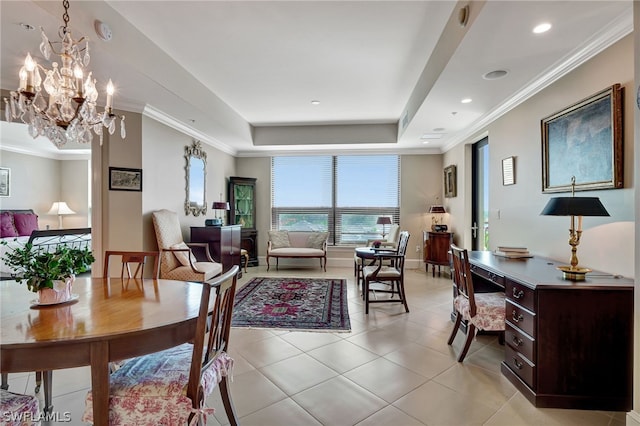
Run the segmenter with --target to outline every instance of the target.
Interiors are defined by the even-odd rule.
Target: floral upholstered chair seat
[[[192,409],[192,402],[186,395],[193,350],[193,344],[186,343],[177,347],[130,360],[110,376],[110,403],[109,421],[112,426],[123,425],[186,425]],[[231,376],[233,359],[223,352],[207,370],[202,373],[201,385],[206,399],[224,376]],[[92,393],[89,392],[86,399],[86,407],[82,420],[93,424],[93,414]],[[213,414],[214,409],[202,407],[198,414]],[[201,417],[197,415],[192,418],[196,420]]]
[[[465,297],[461,295],[457,296],[454,301],[455,310],[462,313],[462,318],[473,323],[478,330],[499,331],[504,330],[505,324],[505,300],[504,293],[475,293],[476,310],[477,310],[475,317],[470,317],[470,309],[469,300]]]
[[[1,425],[12,426],[40,425],[40,419],[39,401],[35,396],[29,395],[17,394],[0,388],[0,413],[2,421]]]

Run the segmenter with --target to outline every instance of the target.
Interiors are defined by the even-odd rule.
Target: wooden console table
[[[561,272],[555,268],[563,263],[537,256],[529,259],[506,259],[487,252],[470,252],[471,271],[474,275],[474,287],[492,284],[504,288],[506,300],[505,360],[501,364],[501,372],[537,407],[545,407],[621,411],[630,411],[632,407],[633,349],[633,315],[634,281],[595,271],[587,275],[586,281],[576,282],[563,280]]]

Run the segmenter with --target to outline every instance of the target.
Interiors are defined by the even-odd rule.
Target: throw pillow
[[[191,251],[187,252],[182,251],[180,252],[174,252],[174,254],[180,263],[184,266],[190,266],[190,259],[194,265],[197,261],[195,257]],[[186,243],[182,242],[182,243],[175,244],[170,247],[172,249],[189,249]]]
[[[18,234],[14,226],[13,218],[13,214],[8,212],[4,212],[0,214],[0,237],[4,238],[7,237],[18,237]]]
[[[282,248],[286,248],[290,247],[288,231],[269,231],[269,239],[271,242],[271,248],[273,249]]]
[[[30,236],[33,230],[38,230],[38,216],[34,214],[30,213],[14,213],[13,216],[14,224],[19,236]]]
[[[309,248],[318,249],[322,250],[324,247],[324,242],[327,240],[328,236],[328,232],[318,232],[310,235],[307,241],[307,247]]]

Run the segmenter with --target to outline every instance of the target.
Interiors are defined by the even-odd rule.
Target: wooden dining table
[[[108,425],[109,399],[109,363],[166,349],[189,341],[194,337],[202,287],[200,283],[155,279],[88,278],[76,278],[72,290],[74,300],[58,305],[39,306],[35,304],[36,294],[27,290],[26,286],[13,281],[0,281],[0,369],[2,373],[43,371],[85,366],[91,366],[91,382],[93,397],[94,425]]]

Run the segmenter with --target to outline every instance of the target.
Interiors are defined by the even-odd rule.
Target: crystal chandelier
[[[90,61],[88,38],[83,37],[75,42],[69,29],[68,0],[64,0],[63,26],[58,30],[61,41],[50,42],[41,26],[42,41],[39,50],[48,62],[52,53],[61,57],[61,66],[56,62],[51,63],[52,69],[48,70],[37,63],[28,52],[24,65],[19,72],[19,89],[10,93],[9,99],[5,98],[5,117],[7,122],[18,118],[28,125],[28,132],[34,138],[42,135],[48,138],[59,148],[69,142],[90,143],[93,137],[92,131],[99,136],[101,146],[103,141],[103,127],[107,128],[110,135],[115,132],[117,118],[112,109],[114,89],[111,79],[106,86],[106,106],[102,113],[98,112],[96,106],[98,95],[96,88],[96,81],[86,69]],[[121,137],[125,139],[126,133],[123,114],[120,125]],[[58,53],[53,45],[62,47]],[[84,42],[84,48],[79,45]],[[42,80],[41,70],[44,75]]]

